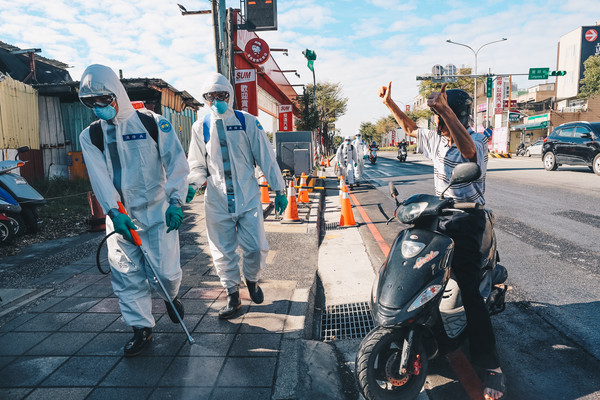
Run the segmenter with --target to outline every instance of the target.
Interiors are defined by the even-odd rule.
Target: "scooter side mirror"
[[[452,173],[450,180],[450,185],[454,185],[462,183],[471,182],[477,179],[481,176],[481,170],[478,164],[473,162],[467,163],[462,163],[456,166]]]
[[[391,197],[395,198],[398,196],[398,192],[393,182],[389,182],[388,186]]]

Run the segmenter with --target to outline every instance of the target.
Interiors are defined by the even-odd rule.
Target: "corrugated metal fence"
[[[174,128],[185,152],[187,153],[188,151],[191,138],[191,127],[197,118],[195,110],[190,109],[186,109],[181,112],[177,112],[163,105],[162,110],[163,116],[170,121]]]
[[[79,141],[79,136],[81,132],[97,119],[92,109],[86,107],[78,102],[73,103],[62,103],[61,107],[63,122],[64,135],[66,140],[70,140],[72,151],[81,151],[81,147]]]
[[[24,146],[28,146],[33,149],[39,149],[39,131],[38,98],[36,90],[31,87],[9,77],[1,74],[0,77],[0,148],[5,149],[9,148],[14,149]]]

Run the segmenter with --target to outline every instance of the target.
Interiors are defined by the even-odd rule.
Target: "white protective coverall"
[[[80,86],[80,96],[98,95],[111,93],[115,94],[118,105],[118,114],[112,121],[114,125],[102,120],[104,152],[92,143],[88,127],[80,135],[81,146],[93,190],[106,215],[111,208],[118,208],[117,201],[121,201],[137,230],[149,259],[172,299],[177,295],[181,281],[179,238],[178,231],[166,232],[165,213],[169,203],[183,205],[187,192],[187,177],[189,170],[183,149],[170,123],[159,115],[151,113],[157,123],[158,144],[149,134],[132,106],[124,87],[117,76],[110,68],[100,65],[91,65],[84,71]],[[165,301],[166,299],[139,248],[117,233],[107,239],[112,287],[119,300],[121,311],[126,324],[133,327],[153,327],[155,323],[152,312],[151,285]],[[106,233],[113,232],[112,219],[106,217]]]
[[[368,154],[368,148],[366,144],[363,139],[358,135],[352,143],[354,147],[357,151],[358,166],[356,170],[356,181],[361,182],[364,169],[365,159],[364,161],[364,156]]]
[[[282,191],[286,187],[271,144],[257,118],[249,113],[244,112],[246,131],[242,131],[242,126],[231,106],[234,94],[232,86],[223,75],[214,73],[205,82],[201,91],[202,95],[211,92],[225,91],[230,93],[229,105],[225,114],[219,114],[211,110],[209,128],[210,137],[206,144],[204,137],[204,118],[200,118],[192,127],[192,136],[188,157],[190,167],[189,184],[197,189],[207,182],[204,200],[208,239],[214,263],[222,285],[227,289],[229,294],[236,291],[241,280],[239,265],[239,256],[236,250],[239,244],[243,251],[243,263],[242,268],[245,279],[254,282],[258,281],[260,271],[266,264],[268,245],[265,232],[259,187],[255,175],[255,162],[264,173],[272,191]],[[226,141],[220,141],[219,124]],[[229,162],[223,163],[223,153],[229,158]],[[233,189],[228,197],[227,192],[228,186]]]
[[[345,140],[339,147],[336,153],[336,160],[340,166],[340,170],[341,174],[345,177],[348,184],[353,186],[355,182],[354,177],[354,170],[355,172],[354,164],[358,162],[357,149],[350,143],[349,145]]]

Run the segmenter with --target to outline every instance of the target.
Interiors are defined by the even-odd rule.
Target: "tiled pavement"
[[[167,314],[162,300],[156,296],[152,305],[156,321],[152,345],[135,358],[123,358],[123,346],[133,333],[121,318],[117,299],[112,290],[109,276],[100,274],[95,265],[95,256],[89,256],[61,268],[33,282],[30,287],[40,287],[41,283],[58,282],[61,289],[46,295],[38,305],[10,320],[0,328],[0,399],[221,399],[268,399],[274,396],[276,386],[290,369],[282,350],[295,340],[304,337],[305,316],[308,311],[309,288],[299,288],[295,280],[264,280],[265,303],[258,305],[251,303],[245,288],[240,289],[243,301],[243,312],[233,320],[218,320],[218,310],[226,303],[226,295],[215,274],[208,252],[201,206],[199,202],[191,209],[197,213],[187,219],[181,237],[181,261],[184,272],[180,295],[185,306],[185,323],[196,343],[191,346],[179,324],[173,324]],[[104,250],[103,265],[108,265]],[[293,265],[297,268],[308,268],[312,266]]]

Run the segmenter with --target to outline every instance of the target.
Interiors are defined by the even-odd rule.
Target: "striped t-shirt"
[[[469,160],[463,157],[455,144],[449,147],[449,141],[446,137],[439,135],[436,131],[423,128],[418,128],[417,151],[421,153],[433,161],[435,193],[438,197],[449,183],[452,171],[459,163],[469,162]],[[481,177],[473,182],[454,185],[445,193],[445,197],[467,202],[475,202],[484,205],[485,201],[484,197],[486,172],[488,159],[487,145],[488,141],[486,136],[475,132],[469,128],[468,131],[475,144],[477,156],[477,162],[481,169]]]

